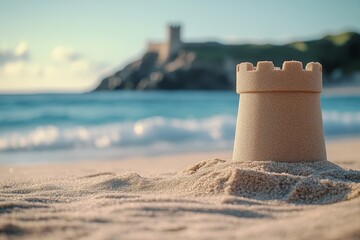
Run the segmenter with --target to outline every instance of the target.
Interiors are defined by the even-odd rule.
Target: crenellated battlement
[[[177,24],[179,25],[170,25],[169,27],[172,29],[176,30],[180,30],[181,26],[182,25]]]
[[[303,69],[302,63],[298,61],[286,61],[283,63],[282,70],[278,67],[274,67],[274,64],[270,61],[259,61],[256,67],[254,67],[252,63],[247,62],[241,63],[237,65],[237,71],[250,71],[255,72],[272,70],[275,71],[301,71],[299,70],[306,71],[322,71],[322,67],[320,63],[316,62],[311,62],[306,65],[305,69]]]
[[[237,93],[266,92],[309,92],[320,93],[322,89],[322,67],[320,63],[314,62],[308,63],[304,70],[302,63],[297,61],[285,61],[283,64],[282,69],[278,67],[274,67],[274,64],[270,61],[259,61],[255,68],[252,63],[245,62],[237,65]]]

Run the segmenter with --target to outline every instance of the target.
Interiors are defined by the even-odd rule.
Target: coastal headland
[[[94,91],[133,90],[235,90],[235,65],[241,62],[250,62],[254,63],[264,60],[274,61],[275,66],[281,66],[282,62],[289,60],[298,60],[304,63],[311,62],[320,62],[323,67],[323,77],[325,86],[359,81],[360,63],[360,34],[353,32],[347,32],[336,35],[329,35],[317,40],[297,41],[282,45],[264,44],[223,44],[215,42],[186,42],[181,37],[181,26],[167,26],[166,33],[166,42],[148,42],[147,49],[141,58],[127,65],[122,69],[109,76],[102,79]]]

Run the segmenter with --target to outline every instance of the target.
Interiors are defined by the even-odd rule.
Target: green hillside
[[[303,62],[318,61],[323,65],[324,73],[331,73],[334,69],[339,69],[346,73],[350,73],[356,71],[360,71],[360,35],[353,32],[348,32],[339,35],[327,36],[321,39],[317,40],[301,42],[296,42],[284,45],[272,45],[268,44],[262,45],[249,44],[237,45],[226,45],[215,43],[193,44],[185,46],[184,50],[194,52],[196,57],[196,61],[203,62],[222,63],[225,58],[230,58],[237,62],[242,62],[247,61],[256,64],[257,61],[264,60],[273,61],[275,65],[280,66],[284,60],[298,60]]]
[[[159,64],[159,53],[150,51],[146,52],[141,59],[127,65],[126,67],[103,79],[95,91],[122,90],[122,89],[135,90],[235,90],[235,65],[241,62],[252,62],[255,66],[258,61],[272,61],[276,66],[280,67],[284,61],[294,60],[301,61],[305,64],[309,62],[317,61],[321,63],[323,67],[323,81],[325,85],[329,83],[336,84],[340,82],[349,82],[353,80],[352,74],[360,71],[360,35],[353,32],[348,32],[337,35],[327,36],[319,40],[295,42],[283,45],[273,45],[269,44],[259,45],[254,44],[232,45],[226,45],[212,42],[202,43],[185,43],[178,53],[163,63]]]

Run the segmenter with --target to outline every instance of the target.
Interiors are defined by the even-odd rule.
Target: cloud
[[[62,46],[57,46],[52,50],[52,54],[51,55],[53,60],[61,62],[69,62],[76,61],[82,58],[81,54],[77,52],[70,48]]]
[[[19,61],[23,59],[26,59],[29,54],[28,48],[26,43],[20,43],[15,49],[6,53],[7,59],[0,67],[0,76],[15,77],[19,77],[23,76],[24,78],[33,77],[42,77],[46,79],[53,78],[75,77],[78,78],[91,78],[100,74],[107,68],[108,64],[92,60],[85,57],[80,53],[70,48],[63,46],[56,46],[51,52],[51,57],[53,61],[50,61],[44,65],[37,64],[32,61]]]
[[[106,62],[100,62],[87,57],[83,54],[71,48],[64,46],[55,46],[49,53],[50,61],[46,61],[45,65],[35,61],[36,60],[22,61],[29,58],[29,50],[26,43],[21,43],[14,49],[6,53],[6,59],[0,66],[0,91],[14,91],[18,88],[19,89],[46,89],[54,91],[58,91],[67,89],[80,91],[92,89],[96,84],[100,76],[109,71],[110,67]],[[12,58],[9,57],[11,54]]]
[[[22,61],[16,61],[14,62],[10,62],[6,63],[1,67],[0,71],[0,75],[11,77],[25,76],[27,77],[32,76],[41,77],[43,72],[42,68],[39,65]]]
[[[13,49],[0,49],[0,66],[10,62],[22,61],[27,60],[29,59],[29,55],[28,46],[26,42],[21,42]]]
[[[17,47],[16,47],[14,52],[15,54],[15,56],[22,57],[27,56],[28,54],[28,46],[26,42],[23,42],[19,43]]]
[[[51,56],[53,60],[55,65],[60,68],[65,68],[67,72],[71,72],[74,75],[78,75],[97,76],[103,72],[103,70],[107,68],[108,64],[101,62],[95,61],[86,57],[86,56],[79,52],[71,48],[64,46],[57,46],[51,51]]]

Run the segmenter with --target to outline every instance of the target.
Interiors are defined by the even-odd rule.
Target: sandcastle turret
[[[282,69],[274,67],[272,62],[263,61],[257,63],[256,69],[251,63],[242,63],[237,65],[237,83],[236,90],[240,95],[233,156],[233,161],[266,161],[289,162],[305,162],[321,160],[326,160],[326,153],[320,103],[320,95],[322,88],[322,66],[318,63],[312,62],[307,64],[304,70],[300,61],[284,61]]]

